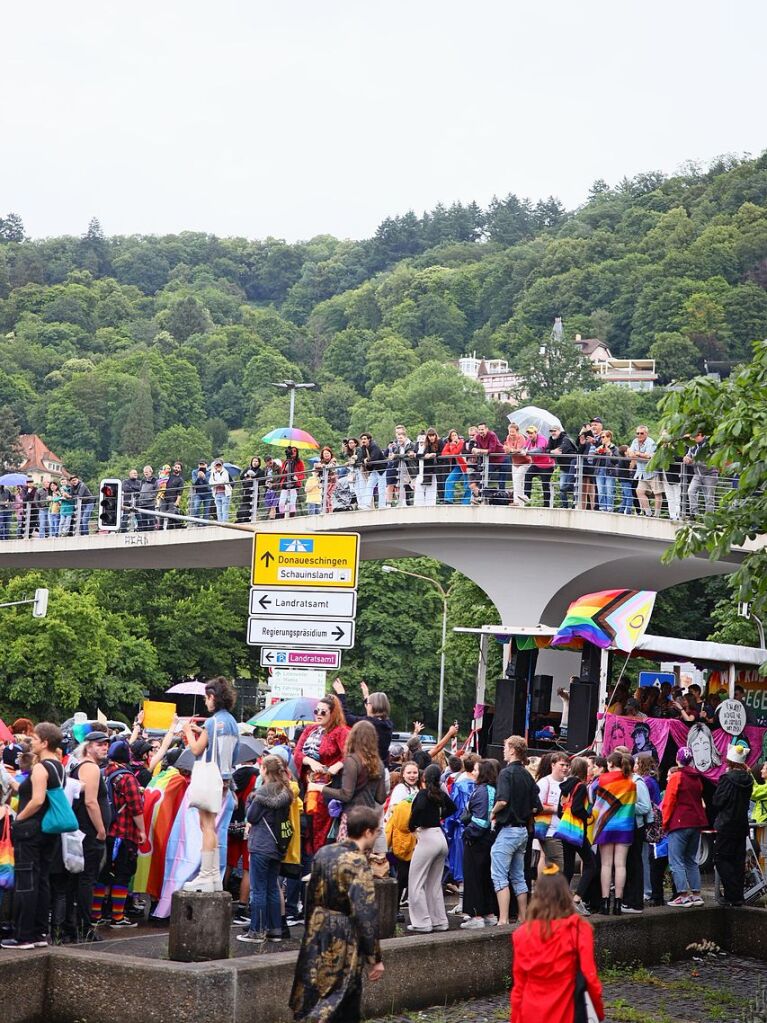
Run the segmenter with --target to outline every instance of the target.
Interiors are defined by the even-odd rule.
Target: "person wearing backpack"
[[[270,755],[263,758],[260,771],[262,783],[254,792],[247,810],[247,821],[250,826],[248,837],[248,849],[250,858],[251,920],[249,930],[237,936],[237,940],[251,943],[278,942],[282,940],[281,908],[279,885],[280,866],[290,844],[293,832],[290,816],[293,795],[283,760],[279,756]]]
[[[131,880],[136,870],[139,848],[146,840],[143,810],[143,796],[136,777],[129,767],[131,751],[126,741],[116,741],[109,746],[107,766],[103,772],[111,816],[106,845],[106,858],[97,882],[94,886],[91,911],[94,926],[101,921],[103,908],[107,895],[111,900],[111,929],[133,928],[138,924],[125,918],[125,905]]]
[[[73,805],[79,828],[84,834],[83,851],[85,866],[83,871],[76,875],[77,892],[76,896],[78,925],[81,939],[86,942],[102,940],[95,930],[91,910],[94,888],[98,878],[105,851],[107,832],[111,823],[110,809],[106,786],[100,768],[109,751],[109,737],[105,732],[94,730],[86,734],[82,746],[78,748],[78,761],[69,775],[81,783],[81,793]]]
[[[597,862],[588,837],[588,828],[592,813],[587,781],[588,761],[581,757],[574,757],[570,764],[570,774],[560,785],[560,801],[558,811],[560,822],[557,833],[563,844],[564,874],[569,884],[572,880],[575,870],[575,857],[577,853],[581,861],[580,881],[573,899],[576,911],[583,916],[590,916],[590,911],[586,904],[589,897],[589,891],[596,875]]]

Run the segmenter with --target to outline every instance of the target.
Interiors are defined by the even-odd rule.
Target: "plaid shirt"
[[[143,815],[143,797],[137,780],[130,770],[125,770],[123,765],[110,763],[105,771],[105,780],[118,771],[125,771],[115,781],[113,787],[113,799],[115,815],[109,829],[109,836],[115,838],[121,838],[138,846],[139,842],[139,834],[134,821],[134,817]]]

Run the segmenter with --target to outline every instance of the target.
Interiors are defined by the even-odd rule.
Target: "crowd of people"
[[[557,493],[560,507],[659,516],[664,510],[673,521],[715,509],[719,471],[710,465],[709,441],[702,426],[691,435],[685,449],[665,470],[649,466],[657,447],[646,426],[638,425],[632,440],[622,445],[598,415],[571,437],[557,426],[544,431],[511,422],[503,440],[483,422],[469,427],[464,436],[453,428],[443,438],[431,427],[412,440],[404,426],[396,426],[394,439],[382,448],[366,433],[344,439],[340,452],[325,444],[316,456],[303,456],[296,446],[285,447],[283,457],[253,457],[243,470],[217,457],[211,464],[202,459],[188,476],[181,462],[167,463],[156,473],[151,465],[131,470],[122,485],[121,529],[143,531],[184,526],[184,522],[163,516],[185,513],[198,523],[283,518],[301,513],[318,514],[389,506],[493,503],[522,507],[538,502],[554,508]],[[0,540],[16,536],[45,538],[89,533],[96,499],[87,485],[75,474],[62,481],[27,482],[17,487],[0,486]]]
[[[341,680],[315,705],[314,720],[293,737],[271,728],[262,740],[243,732],[233,716],[235,690],[225,678],[206,683],[206,718],[174,721],[162,739],[145,735],[140,714],[130,735],[113,734],[96,720],[65,736],[57,724],[20,719],[12,724],[13,741],[4,741],[0,774],[0,838],[11,831],[16,883],[2,892],[3,949],[42,949],[53,943],[100,942],[106,926],[113,931],[134,928],[140,916],[168,917],[174,891],[233,891],[239,941],[261,947],[287,939],[297,924],[306,925],[291,1003],[300,1020],[324,1001],[358,1019],[362,971],[377,979],[383,971],[375,924],[373,877],[396,877],[400,920],[415,935],[449,930],[451,913],[467,931],[528,921],[515,935],[513,1019],[528,1019],[523,1004],[548,976],[533,949],[549,949],[546,970],[561,968],[550,958],[563,941],[577,944],[593,1003],[598,1005],[600,994],[586,918],[592,914],[642,913],[647,903],[686,909],[704,904],[697,858],[699,832],[714,822],[716,862],[726,904],[742,905],[746,840],[752,804],[758,819],[767,820],[767,764],[756,784],[746,765],[748,750],[735,740],[726,752],[727,769],[710,795],[686,745],[678,748],[675,765],[662,777],[654,748],[570,757],[559,750],[531,757],[524,737],[509,735],[503,746],[503,763],[457,747],[456,724],[433,746],[424,746],[418,721],[406,743],[395,742],[388,697],[361,684],[361,713],[354,713]],[[316,975],[327,937],[322,928],[333,908],[346,917],[335,937],[348,943],[350,967],[330,990],[317,988]],[[659,699],[697,720],[712,707],[692,685],[682,702],[658,689]],[[611,708],[626,713],[634,697],[617,690]],[[200,762],[214,769],[213,795],[208,774],[192,775]],[[445,893],[452,893],[457,903],[449,911]],[[349,889],[351,868],[360,880]]]

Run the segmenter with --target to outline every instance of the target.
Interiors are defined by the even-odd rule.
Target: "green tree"
[[[192,469],[202,457],[208,461],[211,457],[211,441],[209,436],[198,428],[177,425],[168,428],[156,435],[149,446],[138,461],[153,465],[156,469],[166,463],[172,464],[179,459],[183,464],[185,477],[190,476]]]
[[[120,436],[120,450],[124,453],[130,455],[136,455],[147,449],[154,439],[154,415],[151,389],[148,379],[144,377],[135,381],[127,408]]]
[[[517,391],[518,400],[535,404],[555,401],[574,390],[588,391],[595,389],[598,383],[589,360],[583,356],[572,340],[564,336],[558,337],[552,333],[551,337],[541,345],[532,345],[523,349],[514,368],[520,379]]]
[[[718,488],[716,509],[680,530],[664,559],[708,553],[711,558],[725,558],[734,547],[741,547],[748,540],[753,541],[767,533],[767,502],[763,499],[767,481],[767,438],[763,426],[767,418],[767,340],[753,344],[754,360],[723,381],[701,376],[688,383],[683,389],[668,393],[662,405],[663,427],[669,437],[668,446],[657,461],[669,460],[674,446],[698,425],[703,425],[710,437],[711,463],[720,469],[720,481],[733,480],[733,489]],[[758,544],[748,551],[733,578],[739,599],[753,602],[756,613],[762,618],[767,608],[767,548]]]
[[[697,345],[679,332],[663,332],[657,335],[648,352],[649,357],[655,359],[659,382],[664,384],[679,381],[689,380],[701,371],[701,354]]]
[[[408,342],[394,334],[388,333],[380,337],[369,346],[366,359],[366,385],[369,392],[379,384],[390,384],[412,372],[418,366],[418,357]]]
[[[0,406],[0,470],[11,469],[17,466],[21,455],[21,451],[19,443],[19,426],[13,411],[8,405]]]

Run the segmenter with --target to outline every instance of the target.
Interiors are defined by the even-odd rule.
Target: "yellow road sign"
[[[276,533],[258,532],[254,536],[252,571],[252,584],[256,586],[300,586],[346,588],[356,588],[358,574],[360,534],[356,533],[311,534],[295,533]]]

